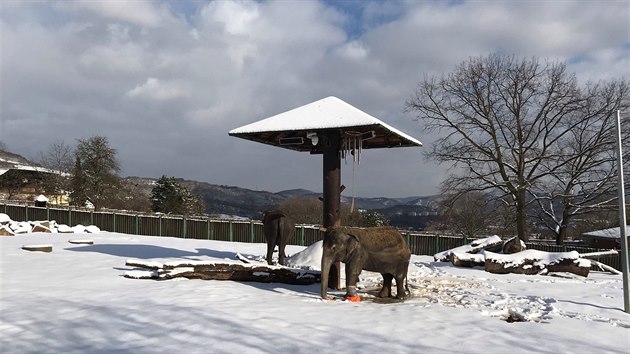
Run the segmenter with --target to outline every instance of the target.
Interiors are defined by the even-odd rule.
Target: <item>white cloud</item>
[[[181,97],[186,94],[184,89],[174,82],[163,82],[156,78],[150,77],[142,85],[138,85],[126,93],[127,96],[133,98],[144,98],[159,101],[168,100]]]
[[[174,12],[172,3],[141,1],[66,1],[51,3],[12,2],[0,12],[2,59],[0,69],[2,94],[0,139],[17,152],[31,157],[64,134],[68,142],[97,133],[108,135],[123,158],[124,174],[158,176],[167,171],[212,182],[273,190],[288,188],[321,188],[319,159],[243,141],[227,136],[228,130],[333,94],[430,144],[410,114],[403,114],[404,103],[423,76],[448,72],[468,56],[485,55],[495,51],[527,57],[567,59],[581,80],[624,76],[628,66],[627,4],[622,2],[557,1],[547,2],[496,2],[492,1],[369,3],[363,10],[361,33],[346,33],[343,28],[352,21],[341,11],[317,1],[236,1],[190,2],[186,14]],[[357,186],[358,195],[401,195],[433,193],[443,172],[420,159],[419,151],[398,151],[366,152]],[[251,173],[250,165],[276,172],[294,165],[296,170],[262,180]],[[315,176],[308,177],[300,171],[313,169]],[[168,166],[156,160],[168,155]],[[198,163],[199,153],[190,150],[202,151],[204,163]],[[30,127],[45,126],[52,133]],[[208,168],[229,163],[229,168]]]
[[[109,20],[120,21],[137,25],[144,26],[153,27],[158,25],[162,19],[162,16],[159,9],[156,7],[154,2],[146,1],[124,1],[116,0],[112,1],[98,0],[90,1],[79,0],[68,2],[63,2],[58,6],[67,6],[71,9],[80,12],[84,11],[96,15],[101,16]]]

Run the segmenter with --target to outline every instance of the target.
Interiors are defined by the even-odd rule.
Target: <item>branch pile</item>
[[[135,267],[142,269],[125,272],[124,276],[128,278],[166,280],[181,277],[191,279],[247,281],[269,283],[273,282],[300,285],[308,285],[321,282],[321,275],[319,271],[289,268],[280,266],[270,266],[262,264],[220,263],[209,261],[184,261],[163,263],[131,259],[126,262],[127,266]]]
[[[580,258],[579,253],[575,251],[567,252],[548,252],[533,250],[526,250],[521,252],[512,254],[500,254],[484,251],[485,261],[485,270],[490,273],[503,274],[513,273],[520,274],[545,274],[553,272],[567,272],[587,277],[591,267],[591,263],[589,260]]]
[[[520,274],[545,274],[557,272],[567,272],[587,277],[592,264],[603,271],[607,271],[616,274],[621,274],[617,270],[604,264],[587,258],[595,258],[605,255],[617,254],[615,250],[582,254],[575,251],[567,252],[548,252],[525,249],[525,244],[517,238],[508,239],[504,242],[497,236],[477,240],[469,244],[438,253],[433,256],[436,261],[450,261],[454,266],[463,267],[473,267],[478,266],[483,267],[487,272],[501,274],[513,273]],[[495,253],[495,251],[504,253]]]
[[[499,236],[495,235],[489,237],[476,240],[467,245],[460,246],[443,252],[436,253],[434,256],[434,260],[438,262],[447,262],[452,261],[452,256],[454,253],[463,254],[467,253],[470,254],[475,254],[483,250],[502,250],[503,242]]]

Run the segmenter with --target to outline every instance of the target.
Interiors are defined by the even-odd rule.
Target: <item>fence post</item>
[[[46,211],[47,209],[46,217],[49,222],[50,220],[50,209],[47,205]]]
[[[94,210],[90,211],[91,221],[90,219],[90,224],[93,225],[94,225],[94,211],[92,211]]]
[[[229,224],[229,241],[232,242],[233,242],[233,223],[230,219]]]
[[[250,243],[254,243],[255,239],[254,226],[254,220],[250,221]]]
[[[135,216],[135,234],[138,235],[139,235],[139,216],[137,213]]]
[[[187,229],[186,221],[186,217],[184,214],[183,219],[182,227],[183,227],[182,233],[182,237],[185,239],[187,235],[186,233]]]
[[[72,209],[69,208],[68,211],[68,226],[72,226]]]
[[[210,238],[211,232],[210,227],[211,227],[210,223],[211,224],[210,218],[207,218],[207,225],[206,229],[207,233],[207,240],[208,240],[212,239]]]
[[[305,244],[305,230],[303,224],[300,228],[300,246],[304,246]]]
[[[114,211],[113,216],[113,231],[111,232],[116,232],[116,214]]]
[[[439,240],[439,236],[437,233],[435,236],[435,252],[433,252],[434,254],[439,252],[439,247],[440,243]]]
[[[28,205],[25,205],[25,220],[23,221],[29,221],[28,214]]]
[[[159,217],[159,222],[158,231],[160,238],[162,235],[162,214],[160,214]]]

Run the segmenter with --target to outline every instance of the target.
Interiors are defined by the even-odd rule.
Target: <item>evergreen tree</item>
[[[190,193],[188,189],[177,182],[175,177],[168,177],[163,175],[156,183],[152,190],[151,194],[152,210],[158,212],[184,215],[197,214],[202,213],[204,209],[203,202],[198,198]]]

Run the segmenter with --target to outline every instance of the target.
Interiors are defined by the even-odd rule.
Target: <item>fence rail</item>
[[[263,225],[261,221],[244,221],[203,218],[188,218],[181,216],[139,214],[127,212],[99,211],[93,211],[81,209],[64,209],[0,203],[0,211],[8,215],[14,221],[55,220],[58,224],[75,225],[94,225],[105,231],[151,236],[164,236],[180,238],[200,239],[252,243],[265,243]],[[410,232],[403,232],[412,253],[418,255],[430,255],[467,244],[470,240],[462,237]],[[308,246],[322,239],[324,234],[318,228],[308,225],[296,225],[296,236],[288,243],[293,245]],[[600,249],[568,245],[561,246],[542,243],[528,242],[526,248],[552,252],[565,252],[574,250],[580,253],[596,252]],[[620,255],[605,255],[594,259],[600,262],[621,270]]]

